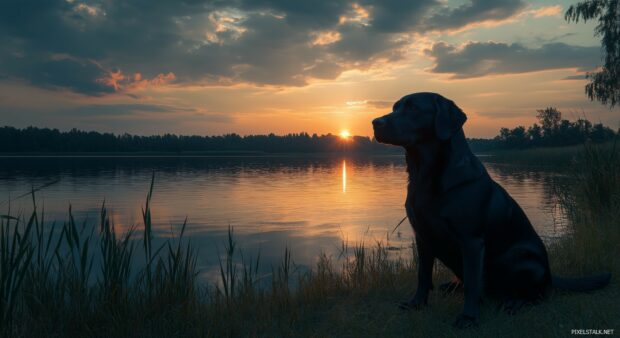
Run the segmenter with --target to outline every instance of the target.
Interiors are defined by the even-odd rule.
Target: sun
[[[342,139],[347,140],[349,139],[351,135],[348,130],[342,130],[339,135]]]

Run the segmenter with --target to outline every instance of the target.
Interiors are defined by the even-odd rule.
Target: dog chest
[[[406,205],[407,213],[411,224],[417,236],[428,242],[433,244],[436,249],[440,249],[446,247],[458,246],[457,238],[454,230],[448,219],[441,216],[441,212],[440,203],[436,203],[431,200],[417,199],[417,203],[408,198]]]

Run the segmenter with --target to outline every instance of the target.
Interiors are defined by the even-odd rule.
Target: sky
[[[576,1],[469,0],[341,0],[173,0],[5,0],[0,3],[0,125],[45,127],[147,135],[168,133],[205,135],[224,134],[308,133],[335,134],[347,129],[351,134],[372,136],[371,119],[390,112],[392,104],[406,94],[424,91],[437,92],[454,101],[467,113],[466,135],[470,137],[493,137],[501,127],[527,126],[535,122],[536,110],[556,106],[568,120],[583,117],[618,129],[620,111],[588,100],[584,93],[585,75],[601,64],[600,40],[593,35],[596,22],[567,23],[563,12]]]

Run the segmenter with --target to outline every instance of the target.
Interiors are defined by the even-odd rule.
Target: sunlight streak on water
[[[346,168],[346,160],[343,160],[342,173],[342,187],[343,193],[346,193],[347,175]]]

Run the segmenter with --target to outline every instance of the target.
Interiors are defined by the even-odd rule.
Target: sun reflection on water
[[[342,189],[343,193],[346,193],[347,174],[346,171],[346,160],[343,160],[342,171]]]

